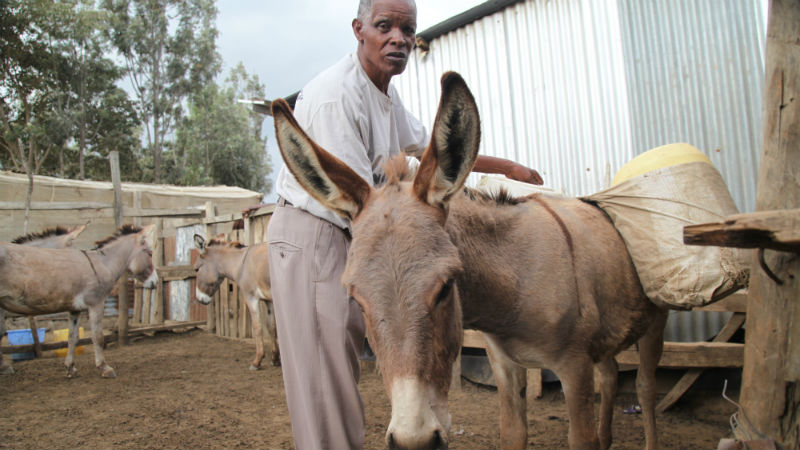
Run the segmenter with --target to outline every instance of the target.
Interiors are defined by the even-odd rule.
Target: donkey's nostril
[[[435,430],[433,439],[431,443],[431,448],[438,450],[448,450],[448,444],[446,440],[442,438],[442,436],[439,430]]]
[[[387,448],[391,450],[395,449],[397,448],[395,442],[394,437],[392,433],[388,433],[386,439]]]

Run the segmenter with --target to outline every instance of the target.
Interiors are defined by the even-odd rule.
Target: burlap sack
[[[726,216],[739,213],[724,181],[714,166],[706,162],[690,162],[653,170],[629,179],[608,189],[586,197],[600,206],[611,218],[627,245],[645,292],[653,302],[670,308],[687,309],[711,303],[747,285],[749,275],[747,251],[731,248],[687,245],[683,244],[683,228],[687,225],[722,221]]]

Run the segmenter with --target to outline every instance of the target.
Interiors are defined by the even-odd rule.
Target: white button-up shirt
[[[403,151],[410,155],[420,155],[428,143],[430,137],[421,122],[405,109],[394,86],[390,84],[387,95],[381,92],[370,80],[360,64],[356,53],[352,53],[318,75],[302,89],[295,105],[294,114],[298,122],[314,141],[327,151],[344,162],[371,185],[379,184],[383,178],[381,165],[391,157]],[[276,193],[297,207],[305,210],[342,228],[346,228],[350,225],[340,216],[324,207],[305,191],[284,164],[281,168],[276,183]]]

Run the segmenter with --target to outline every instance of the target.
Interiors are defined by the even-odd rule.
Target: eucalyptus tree
[[[221,67],[220,57],[216,49],[216,38],[218,34],[215,23],[217,11],[214,0],[102,0],[103,7],[111,13],[112,20],[109,32],[115,47],[124,59],[129,79],[137,101],[137,110],[143,126],[147,145],[152,156],[153,181],[162,182],[162,155],[173,132],[175,126],[183,115],[183,105],[194,93],[198,93],[215,78]]]
[[[265,148],[266,142],[262,132],[264,115],[255,112],[249,107],[237,102],[238,99],[264,97],[264,87],[255,75],[249,76],[240,62],[229,74],[222,88],[211,82],[188,103],[189,114],[181,121],[176,133],[174,173],[170,174],[170,181],[178,184],[195,185],[221,184],[265,192],[271,189],[267,176],[271,169]]]

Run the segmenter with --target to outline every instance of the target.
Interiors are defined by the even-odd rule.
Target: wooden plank
[[[689,368],[706,367],[737,368],[743,366],[744,344],[721,342],[697,342],[693,343],[675,342],[665,342],[663,353],[658,367],[671,368]],[[639,359],[638,352],[634,346],[622,352],[616,356],[617,362],[621,364],[639,365]]]
[[[229,290],[228,286],[229,282],[226,278],[220,286],[221,301],[222,307],[221,309],[223,329],[223,335],[226,336],[232,337],[230,329],[230,301]]]
[[[238,285],[231,283],[233,289],[230,295],[231,305],[232,311],[231,324],[232,336],[236,338],[242,338],[243,336],[241,333],[239,317],[240,317],[240,299]]]
[[[165,280],[159,280],[156,285],[153,309],[153,318],[152,322],[159,324],[163,323],[164,319],[165,284]],[[164,240],[163,236],[164,220],[160,218],[156,220],[155,247],[152,258],[155,267],[160,267],[164,266]]]
[[[162,218],[181,217],[201,217],[205,214],[202,208],[190,208],[170,209],[148,208],[140,208],[124,207],[123,209],[125,217],[158,217]]]
[[[746,312],[747,306],[747,291],[738,291],[718,301],[702,307],[693,308],[693,311],[710,311],[733,312],[739,312],[743,313]]]
[[[481,348],[486,349],[487,345],[485,339],[480,331],[474,330],[464,330],[464,338],[462,346],[470,348]]]
[[[684,227],[684,243],[694,245],[700,245],[743,248],[763,248],[800,253],[800,209],[788,209],[784,210],[775,210],[733,215],[729,216],[722,222],[693,225]]]
[[[657,412],[664,412],[676,403],[701,375],[705,369],[703,368],[689,369],[673,387],[659,402],[656,407]],[[731,317],[721,331],[714,338],[713,342],[727,342],[745,322],[745,313],[734,313]]]
[[[151,291],[153,290],[148,289],[148,295],[143,299],[142,304],[141,322],[145,324],[150,324],[151,313],[152,303],[152,296]],[[159,284],[162,282],[160,281],[157,283]]]
[[[194,321],[190,322],[182,322],[141,327],[129,329],[129,335],[135,335],[161,331],[165,331],[188,328],[196,328],[205,325],[207,321]],[[8,346],[2,346],[2,354],[32,352],[34,344],[24,344],[26,345]],[[54,350],[68,347],[68,341],[61,341],[41,344],[43,351]],[[103,335],[106,343],[117,340],[117,335],[116,330]],[[77,345],[89,345],[93,342],[90,337],[78,339]]]
[[[46,211],[69,210],[90,210],[113,209],[113,203],[91,202],[31,202],[30,210],[42,210]],[[4,201],[0,203],[0,210],[25,210],[25,202],[8,202]]]
[[[139,323],[143,322],[142,317],[142,310],[144,298],[146,297],[149,290],[135,285],[134,288],[133,309],[134,311],[132,319],[132,323]]]

